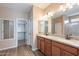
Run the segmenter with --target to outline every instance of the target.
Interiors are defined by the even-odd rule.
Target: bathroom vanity
[[[39,35],[41,34],[37,35],[37,46],[38,50],[39,50],[44,54],[48,56],[78,56],[79,54],[79,41],[74,39],[67,40],[67,39],[59,37],[53,36],[51,36],[47,35],[49,36],[43,35]]]

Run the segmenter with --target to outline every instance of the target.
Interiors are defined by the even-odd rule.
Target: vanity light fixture
[[[44,14],[43,19],[45,19],[49,16],[47,15],[45,15]]]
[[[61,11],[65,12],[66,10],[66,9],[62,4],[59,9]]]
[[[54,13],[53,12],[49,12],[48,14],[48,18],[49,17],[53,16]]]
[[[46,21],[48,16],[49,15],[43,15],[45,16],[40,16],[40,17],[39,21],[40,20]]]
[[[42,20],[43,18],[41,15],[39,20]]]
[[[76,4],[79,5],[79,2]]]
[[[65,25],[66,24],[70,22],[67,20],[64,21]]]
[[[59,8],[60,11],[63,10],[63,6],[62,4]]]
[[[74,3],[68,3],[66,4],[67,8],[68,9],[74,8],[73,7]]]

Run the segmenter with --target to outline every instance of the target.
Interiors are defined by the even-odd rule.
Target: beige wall
[[[37,46],[36,40],[36,36],[38,33],[38,22],[41,16],[43,16],[43,10],[35,6],[33,6],[33,39],[32,43],[33,41],[32,45],[33,43],[32,50],[35,50]]]

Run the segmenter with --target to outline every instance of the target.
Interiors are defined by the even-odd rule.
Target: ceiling
[[[9,10],[13,12],[20,12],[29,13],[31,10],[33,5],[38,7],[42,9],[46,9],[44,8],[49,7],[47,6],[51,4],[49,3],[32,3],[34,4],[30,3],[0,3],[0,7],[2,7],[3,9],[3,7],[8,9]]]
[[[33,5],[39,7],[39,8],[44,9],[50,5],[49,3],[0,3],[0,12],[6,13],[4,12],[8,11],[6,12],[11,12],[15,14],[15,13],[22,14],[27,14],[28,15],[32,9],[32,7]]]
[[[51,4],[49,3],[34,3],[36,4],[32,4],[42,9],[48,8],[47,7]]]
[[[14,12],[21,12],[26,13],[30,12],[31,8],[32,8],[32,4],[20,3],[0,3],[0,7],[2,7],[6,8],[11,11]]]

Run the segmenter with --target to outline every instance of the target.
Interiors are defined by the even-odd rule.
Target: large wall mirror
[[[13,39],[14,37],[14,21],[10,20],[2,20],[4,19],[0,20],[0,39]]]
[[[73,5],[73,8],[67,10],[66,11],[58,12],[56,14],[53,14],[53,16],[52,15],[50,19],[51,19],[51,22],[48,21],[49,19],[47,20],[48,24],[44,24],[44,26],[42,24],[40,25],[42,30],[45,31],[45,30],[48,30],[49,31],[50,30],[49,28],[50,26],[48,24],[50,23],[51,24],[51,31],[50,31],[51,33],[49,35],[52,34],[52,35],[67,35],[67,34],[71,34],[72,36],[79,36],[79,5]],[[46,28],[44,27],[45,25],[47,25],[48,28]],[[56,15],[56,14],[58,14]],[[46,31],[46,32],[48,32]],[[44,30],[43,29],[44,29]]]
[[[39,33],[43,34],[47,34],[48,32],[48,21],[39,20],[41,21],[38,22],[39,32]]]
[[[69,21],[69,22],[65,24],[65,29],[66,27],[65,32],[67,34],[71,34],[73,36],[79,36],[79,14],[71,16],[68,17]]]
[[[51,29],[51,34],[59,35],[63,35],[63,25],[64,23],[63,16],[58,16],[60,17],[53,18],[51,19],[52,23],[51,22],[52,27],[51,25],[52,29],[51,27],[52,31]]]

